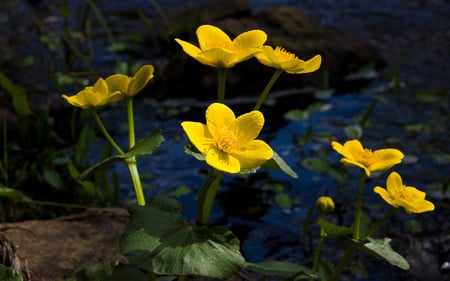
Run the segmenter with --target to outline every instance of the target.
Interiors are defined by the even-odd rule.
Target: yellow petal
[[[403,153],[400,151],[396,149],[389,148],[387,149],[381,149],[374,151],[374,159],[376,159],[376,163],[375,161],[372,165],[370,165],[369,169],[373,171],[384,170],[388,169],[397,164],[401,163],[401,161],[404,157]]]
[[[212,48],[214,49],[209,49],[202,52],[195,57],[194,58],[201,63],[207,65],[214,67],[221,68],[232,68],[235,64],[239,62],[236,53],[226,49],[218,48]]]
[[[109,91],[108,86],[105,80],[101,78],[99,78],[96,82],[93,87],[93,91],[100,93],[102,95],[108,96],[109,95]]]
[[[234,46],[235,44],[236,49],[243,50],[253,49],[257,48],[257,49],[261,48],[267,39],[267,35],[264,31],[255,29],[257,30],[252,30],[239,34],[233,41]]]
[[[234,112],[227,106],[221,103],[213,103],[207,108],[206,113],[206,121],[207,127],[209,131],[214,138],[218,136],[224,126],[234,126],[235,120],[236,120]]]
[[[395,198],[393,198],[389,192],[384,188],[379,186],[377,186],[373,189],[374,193],[375,193],[379,194],[385,202],[391,205],[396,208],[399,207],[395,202]]]
[[[363,164],[357,161],[346,158],[343,158],[339,161],[342,163],[346,165],[358,167],[364,170],[366,175],[366,176],[370,177],[371,173],[371,171]]]
[[[264,45],[266,46],[263,46],[260,52],[255,55],[255,56],[260,63],[269,67],[279,68],[278,60],[272,47],[268,45]]]
[[[321,64],[321,57],[320,55],[316,55],[316,56],[307,61],[305,61],[298,59],[296,59],[295,63],[297,64],[293,67],[289,68],[284,68],[283,66],[283,69],[285,69],[287,73],[296,74],[310,73],[315,71],[319,69]]]
[[[268,144],[261,140],[253,140],[248,143],[240,150],[232,153],[232,155],[236,157],[239,161],[241,165],[241,168],[255,168],[259,167],[267,161],[271,159],[273,155],[273,151]]]
[[[210,149],[207,154],[206,156],[206,160],[207,164],[215,168],[215,169],[230,173],[238,173],[241,169],[241,165],[239,161],[233,156],[229,154],[223,152],[217,149]]]
[[[388,177],[386,181],[386,187],[387,191],[395,197],[396,197],[402,193],[404,187],[401,176],[396,172],[391,172]]]
[[[215,26],[209,25],[203,25],[197,28],[196,33],[198,38],[199,44],[201,50],[205,50],[213,48],[221,48],[225,47],[230,46],[232,41],[226,33],[219,28]]]
[[[150,79],[151,80],[153,77],[154,67],[151,65],[144,65],[136,72],[129,86],[128,96],[134,96],[144,88]]]
[[[187,121],[180,123],[183,129],[191,143],[203,154],[206,155],[213,145],[214,147],[213,139],[209,131],[205,125],[198,122],[194,122]]]
[[[201,52],[201,50],[196,46],[188,42],[184,41],[180,39],[175,39],[175,40],[182,48],[185,53],[194,58],[196,58]]]
[[[334,140],[331,144],[333,149],[346,158],[351,159],[349,160],[354,160],[354,156],[351,151],[350,149],[355,150],[363,150],[363,148],[361,144],[358,140],[353,140],[345,142],[343,146],[342,145]]]
[[[243,145],[248,142],[255,139],[259,134],[263,127],[264,123],[264,118],[263,114],[259,111],[255,110],[245,114],[241,115],[236,119],[237,129],[240,133],[238,138]]]
[[[112,75],[107,77],[105,80],[107,84],[110,91],[114,92],[118,91],[125,96],[127,95],[130,82],[131,82],[131,78],[126,75],[120,74],[114,74]]]

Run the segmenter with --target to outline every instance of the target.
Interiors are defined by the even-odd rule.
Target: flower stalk
[[[353,227],[353,237],[355,240],[359,240],[360,236],[360,225],[362,208],[362,204],[364,191],[364,187],[366,178],[366,174],[364,169],[361,169],[360,175],[360,179],[358,188],[357,201],[356,205],[354,222]]]
[[[218,83],[217,98],[217,102],[222,103],[226,102],[225,101],[225,95],[226,83],[227,69],[225,68],[218,68]]]
[[[204,226],[208,225],[210,215],[211,211],[220,183],[221,177],[223,172],[220,171],[213,168],[211,168],[209,172],[208,177],[206,181],[199,192],[199,196],[197,202],[197,206],[196,221],[199,225]]]
[[[266,99],[271,89],[279,77],[284,71],[283,69],[275,69],[275,71],[271,78],[267,84],[263,91],[259,97],[257,102],[254,108],[254,110],[259,110]]]

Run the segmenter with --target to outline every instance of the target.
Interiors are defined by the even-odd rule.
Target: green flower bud
[[[320,196],[316,202],[316,206],[319,211],[324,214],[334,211],[335,206],[334,202],[332,198],[328,196]]]

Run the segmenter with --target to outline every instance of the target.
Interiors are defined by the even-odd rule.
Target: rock
[[[119,243],[120,236],[124,231],[129,218],[126,210],[115,208],[91,208],[82,213],[49,220],[36,220],[13,223],[4,223],[0,225],[0,233],[4,239],[2,244],[6,245],[5,241],[14,245],[15,251],[9,255],[18,260],[21,266],[22,274],[27,273],[32,281],[50,281],[61,280],[72,275],[74,269],[83,263],[95,263],[105,261],[113,261],[126,262],[126,258],[120,254]]]

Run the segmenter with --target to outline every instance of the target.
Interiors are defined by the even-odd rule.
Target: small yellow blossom
[[[365,170],[366,176],[370,176],[371,172],[376,171],[380,171],[388,169],[395,165],[400,163],[404,156],[402,152],[396,149],[391,148],[381,149],[373,151],[369,149],[363,147],[359,140],[354,140],[346,141],[343,146],[339,143],[334,141],[331,144],[333,149],[345,157],[340,160],[340,162],[351,166],[355,166]]]
[[[86,109],[92,107],[101,106],[106,104],[110,102],[117,101],[120,97],[120,91],[115,91],[113,92],[109,89],[107,84],[103,78],[99,78],[93,86],[88,86],[86,87],[75,95],[71,96],[63,95],[61,96],[68,102],[74,106],[79,107]]]
[[[328,196],[321,196],[317,199],[316,204],[316,208],[322,213],[328,213],[333,212],[335,208],[335,204],[332,198]]]
[[[300,59],[294,54],[285,50],[284,48],[278,47],[274,49],[270,46],[266,45],[262,47],[262,51],[255,55],[259,62],[267,66],[272,67],[277,69],[281,69],[286,72],[291,74],[295,74],[308,73],[316,71],[320,67],[321,63],[321,56],[317,55],[310,59],[306,61]]]
[[[114,92],[116,91],[120,92],[120,98],[132,97],[142,90],[146,85],[153,77],[154,67],[151,65],[144,65],[131,77],[121,74],[115,74],[110,76],[105,79],[109,89]]]
[[[215,169],[230,173],[237,173],[244,169],[250,169],[259,167],[273,156],[273,152],[269,145],[263,141],[255,139],[259,134],[264,124],[264,119],[263,114],[259,111],[255,110],[240,116],[236,118],[232,110],[224,104],[218,103],[213,103],[206,109],[206,125],[202,123],[187,121],[180,123],[191,143],[206,157],[206,163]]]
[[[392,172],[388,177],[386,183],[386,189],[380,186],[374,187],[373,191],[381,196],[384,201],[396,208],[403,207],[407,213],[421,213],[435,210],[435,207],[433,203],[425,199],[426,193],[415,188],[416,187],[406,186],[403,184],[401,176],[397,172]]]
[[[174,40],[183,48],[184,52],[198,61],[203,64],[218,68],[231,68],[236,64],[245,60],[252,58],[256,53],[260,51],[267,38],[267,36],[265,32],[261,30],[251,30],[240,34],[233,40],[222,30],[216,26],[208,25],[201,25],[196,32],[198,39],[199,47],[177,38]]]

